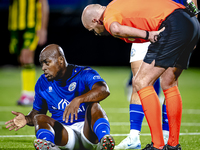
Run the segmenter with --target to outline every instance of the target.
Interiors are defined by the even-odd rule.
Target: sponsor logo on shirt
[[[68,90],[71,91],[75,90],[76,86],[76,82],[73,82],[69,85]]]
[[[95,80],[96,79],[100,79],[102,78],[98,75],[96,75],[92,78]]]
[[[58,104],[58,110],[65,109],[65,108],[70,102],[65,99],[61,99],[61,100]]]
[[[58,104],[58,110],[65,110],[65,106],[66,107],[71,103],[69,101],[65,99],[61,99],[61,100]],[[80,108],[79,106],[78,113],[81,112],[85,112],[86,111],[84,107],[85,106],[81,106]],[[53,109],[53,106],[52,107]]]

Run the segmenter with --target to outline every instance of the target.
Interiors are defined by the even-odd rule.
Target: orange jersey
[[[110,34],[110,26],[113,22],[117,22],[121,24],[122,25],[124,25],[132,27],[143,30],[152,31],[157,31],[159,28],[161,24],[166,18],[168,16],[176,9],[185,9],[185,6],[182,5],[175,2],[171,0],[114,0],[110,3],[109,3],[104,13],[104,20],[103,22],[106,29]],[[139,38],[120,38],[123,40],[128,43],[137,43],[146,42],[146,40]]]

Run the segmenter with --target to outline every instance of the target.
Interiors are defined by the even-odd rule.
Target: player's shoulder
[[[88,76],[98,75],[98,72],[90,67],[88,66],[73,65],[71,77],[74,78],[75,77],[80,78],[81,76],[82,79],[86,78],[90,77]]]
[[[82,66],[82,70],[81,73],[84,74],[90,74],[93,73],[91,74],[96,73],[98,72],[92,68],[88,66]]]
[[[82,75],[81,73],[82,77],[85,77],[87,79],[101,79],[101,77],[99,73],[94,69],[90,67],[85,67],[82,71]]]
[[[89,71],[93,70],[91,67],[87,66],[74,65],[70,64],[70,66],[73,66],[73,71],[76,73],[80,73]]]

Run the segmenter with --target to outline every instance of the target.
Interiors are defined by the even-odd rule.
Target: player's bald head
[[[89,28],[91,24],[93,19],[99,19],[102,14],[99,14],[102,12],[98,11],[104,6],[102,6],[98,4],[91,4],[87,6],[86,6],[83,11],[82,14],[81,21],[82,19],[83,26],[87,29]]]
[[[57,58],[61,56],[64,60],[66,64],[67,67],[67,62],[65,57],[63,49],[58,45],[56,44],[51,44],[47,46],[41,51],[39,58],[40,61],[47,58],[50,58],[59,59]]]
[[[63,49],[61,47],[55,44],[51,44],[47,46],[41,51],[40,56],[44,55],[48,57],[56,57],[60,56],[60,51]]]

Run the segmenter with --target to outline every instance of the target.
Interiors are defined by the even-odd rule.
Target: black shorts
[[[187,69],[189,64],[190,57],[194,48],[194,47],[197,43],[200,37],[200,25],[197,18],[195,16],[193,17],[190,16],[185,9],[177,9],[171,14],[167,17],[165,21],[163,21],[159,29],[163,27],[165,27],[164,31],[160,33],[160,37],[158,41],[154,43],[151,43],[149,47],[146,55],[143,61],[150,64],[154,59],[155,61],[155,66],[164,67],[162,68],[175,67],[185,69]]]

